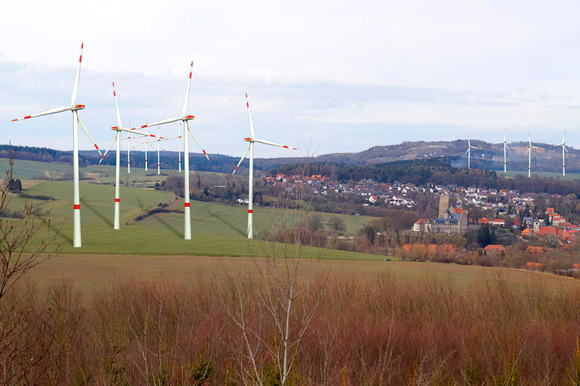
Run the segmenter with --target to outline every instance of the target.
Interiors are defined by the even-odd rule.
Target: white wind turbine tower
[[[114,229],[116,230],[120,229],[120,163],[120,148],[121,132],[124,131],[127,133],[127,138],[129,138],[129,133],[133,133],[147,137],[152,137],[156,138],[156,136],[126,128],[123,128],[120,112],[118,105],[114,81],[113,84],[113,93],[116,112],[117,126],[113,126],[112,130],[117,131],[114,139],[108,147],[104,155],[106,155],[111,147],[115,142],[117,143],[116,150],[116,164],[115,195],[114,218]]]
[[[297,150],[296,148],[291,148],[288,146],[282,145],[262,139],[256,139],[252,122],[247,94],[246,94],[248,117],[251,136],[250,138],[244,138],[245,142],[249,142],[249,146],[247,150],[241,158],[234,170],[232,174],[236,171],[247,155],[250,153],[249,164],[249,175],[248,220],[248,224],[247,231],[249,240],[253,238],[253,172],[254,150],[254,143],[258,143],[290,149]]]
[[[469,132],[467,138],[468,145],[467,149],[465,153],[466,154],[467,154],[468,159],[468,163],[467,168],[470,169],[470,159],[471,149],[478,149],[478,147],[472,146],[470,143],[470,141]]]
[[[192,130],[189,125],[188,121],[194,119],[194,115],[187,115],[187,110],[189,101],[189,97],[192,73],[193,66],[193,62],[191,62],[188,84],[186,92],[181,116],[167,119],[141,126],[143,128],[165,124],[180,121],[182,121],[184,125],[184,133],[183,137],[184,141],[184,166],[185,170],[184,175],[184,215],[185,219],[184,230],[184,239],[189,240],[191,239],[191,226],[189,180],[189,144],[187,132],[189,133],[198,145],[209,162],[209,157]]]
[[[529,143],[528,150],[525,152],[528,154],[529,160],[528,173],[528,177],[531,177],[531,158],[532,148],[536,149],[540,149],[540,147],[534,146],[531,143],[530,135],[528,132],[528,137]]]
[[[568,151],[566,147],[565,140],[565,135],[566,131],[564,130],[563,140],[562,143],[553,146],[562,146],[562,160],[563,176],[565,176],[565,152],[567,152]]]
[[[130,139],[129,132],[126,133],[127,149],[127,165],[128,173],[129,175],[131,171],[130,168],[131,163],[130,160]]]
[[[501,142],[493,143],[493,145],[502,144],[503,144],[504,160],[504,173],[508,172],[507,171],[507,151],[509,148],[507,144],[507,129],[506,127],[504,134],[504,140]]]
[[[148,145],[146,141],[145,143],[145,153],[144,155],[145,159],[145,163],[144,167],[146,172],[148,171]],[[149,132],[148,131],[146,128],[145,133]]]
[[[181,174],[182,169],[181,158],[181,136],[182,138],[181,131],[181,123],[180,126],[178,129],[178,137],[177,135],[178,141],[178,165],[179,171]]]
[[[160,175],[160,142],[158,139],[157,144],[157,167],[158,175]],[[158,137],[160,134],[160,129],[158,126]]]
[[[157,143],[157,160],[158,170],[158,174],[160,174],[160,142],[163,141],[167,141],[175,139],[178,139],[180,144],[181,139],[181,135],[173,137],[166,138],[168,137],[158,137],[158,139],[150,141],[144,142],[147,144],[153,143]]]
[[[94,141],[78,114],[78,110],[84,109],[85,105],[76,103],[78,92],[81,67],[84,43],[82,43],[80,51],[79,62],[75,80],[72,93],[71,102],[69,106],[59,107],[48,110],[38,113],[26,116],[22,118],[13,119],[12,121],[16,121],[68,111],[71,111],[73,115],[73,230],[73,246],[77,248],[82,246],[81,229],[80,204],[79,173],[78,148],[78,124],[83,129],[103,159],[103,155]]]

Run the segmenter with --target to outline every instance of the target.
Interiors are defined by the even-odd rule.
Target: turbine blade
[[[41,112],[12,120],[13,122],[32,118],[47,115],[53,114],[69,110],[71,110],[71,106],[68,106],[64,107],[59,107],[48,110]]]
[[[121,128],[122,126],[120,112],[118,105],[117,97],[116,95],[115,86],[114,82],[112,82],[113,92],[115,105],[117,121],[118,127]]]
[[[184,101],[184,103],[182,111],[182,116],[185,117],[186,115],[187,110],[189,101],[190,88],[192,76],[193,65],[193,61],[192,60],[190,70],[188,83]]]
[[[249,152],[251,148],[251,142],[248,148],[236,166],[233,172],[231,173],[233,174],[235,173],[240,165],[244,160]]]
[[[202,146],[192,130],[191,129],[188,123],[188,121],[185,121],[185,124],[190,134],[204,154],[209,162],[211,162],[211,161],[208,155]]]
[[[173,117],[175,118],[170,118],[152,123],[150,123],[140,126],[139,128],[144,128],[161,125],[164,124],[171,123],[182,120],[182,117]],[[135,128],[131,128],[131,130],[136,129],[138,128],[136,127]]]
[[[293,150],[297,150],[297,148],[290,147],[285,145],[278,144],[267,140],[259,139],[254,139],[254,142],[256,142],[268,145],[280,147],[289,149]]]
[[[82,43],[81,46],[79,59],[79,63],[76,76],[72,94],[71,101],[71,107],[75,105],[77,97],[79,85],[81,66],[82,62],[83,50],[84,43]]]
[[[252,139],[255,139],[255,134],[253,126],[253,124],[250,111],[248,97],[247,92],[246,94],[246,98],[248,115],[250,130],[251,135]]]
[[[93,138],[92,138],[83,122],[77,114],[77,116],[78,122],[84,131],[85,133],[93,144],[96,149],[101,156],[101,160],[102,158],[103,160],[104,156],[101,152],[98,146],[95,142]]]
[[[104,160],[104,158],[107,154],[110,149],[116,141],[117,137],[116,134],[113,140],[107,148],[105,152],[102,156],[101,161],[100,159],[99,164]]]
[[[130,133],[132,133],[146,137],[160,138],[164,138],[163,137],[159,137],[153,134],[149,134],[144,132],[139,131],[135,129],[134,128],[130,129],[119,128],[119,130],[127,133],[127,137],[129,134]]]

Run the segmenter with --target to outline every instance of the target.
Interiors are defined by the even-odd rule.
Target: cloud
[[[85,42],[79,101],[87,105],[81,116],[101,147],[110,142],[115,118],[111,84],[115,80],[124,124],[141,124],[181,113],[190,61],[195,61],[190,110],[196,117],[192,124],[207,151],[233,155],[243,154],[248,127],[244,94],[248,91],[257,135],[290,145],[309,143],[321,153],[363,150],[372,146],[419,139],[463,138],[468,132],[499,138],[506,126],[514,140],[536,130],[537,140],[551,142],[555,131],[577,127],[576,109],[580,102],[580,52],[575,48],[578,39],[577,18],[580,4],[565,0],[565,6],[552,7],[528,2],[470,1],[457,0],[389,2],[363,0],[355,3],[338,0],[275,2],[262,0],[211,2],[189,2],[174,0],[152,3],[133,0],[89,2],[60,1],[57,9],[54,4],[35,0],[3,4],[0,16],[0,34],[10,37],[0,43],[0,142],[15,141],[37,146],[49,143],[58,148],[71,149],[70,116],[53,116],[10,124],[11,118],[69,103],[81,40]],[[263,148],[260,153],[267,156],[282,156],[279,149]],[[91,148],[81,134],[82,148]],[[571,134],[569,142],[580,141]]]

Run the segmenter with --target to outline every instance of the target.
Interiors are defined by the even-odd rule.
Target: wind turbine
[[[501,142],[494,143],[491,145],[503,144],[504,160],[504,173],[508,172],[507,171],[507,151],[509,148],[507,144],[507,129],[506,127],[504,134],[504,140]]]
[[[191,239],[191,227],[190,204],[190,199],[189,168],[189,137],[186,131],[186,129],[198,145],[209,162],[209,157],[192,130],[189,125],[188,121],[194,119],[194,115],[187,115],[187,110],[188,106],[191,81],[193,66],[193,62],[191,62],[189,77],[186,93],[181,116],[170,118],[141,126],[143,128],[170,123],[178,121],[182,121],[184,125],[184,133],[183,137],[184,141],[184,163],[185,167],[184,180],[184,218],[184,239],[189,240]]]
[[[26,116],[22,118],[13,119],[12,121],[16,121],[28,119],[36,117],[58,113],[66,111],[71,111],[73,115],[73,245],[76,249],[82,246],[81,228],[80,205],[79,172],[78,147],[78,126],[79,124],[93,144],[101,156],[101,160],[104,157],[79,116],[78,111],[84,109],[86,105],[77,104],[77,99],[83,51],[84,43],[82,43],[80,51],[78,67],[72,93],[71,101],[69,106],[59,107],[48,110],[38,113]]]
[[[127,170],[129,175],[131,171],[130,166],[131,165],[130,158],[130,143],[131,137],[130,139],[129,134],[127,131],[126,135],[127,147]]]
[[[253,172],[254,150],[254,144],[258,143],[290,149],[297,150],[296,148],[291,148],[288,146],[282,145],[262,139],[256,139],[252,122],[247,93],[246,98],[248,115],[251,137],[243,139],[247,142],[249,142],[249,146],[247,150],[241,158],[234,170],[232,174],[234,174],[249,152],[250,153],[249,164],[249,183],[248,224],[247,231],[249,240],[253,238]]]
[[[531,177],[531,153],[532,148],[539,149],[540,149],[540,147],[534,146],[531,143],[530,135],[528,132],[528,137],[529,143],[528,150],[525,152],[527,153],[529,157],[528,176],[529,177]]]
[[[565,140],[565,135],[566,131],[564,130],[563,140],[562,143],[555,145],[552,146],[562,146],[562,160],[563,176],[565,176],[565,152],[567,152],[568,151],[566,147]]]
[[[469,132],[467,138],[468,145],[467,149],[465,153],[466,154],[467,154],[468,159],[468,163],[467,168],[470,169],[470,159],[471,149],[478,149],[480,148],[471,145],[470,143]]]
[[[157,167],[158,175],[160,175],[160,142],[158,139],[157,144]],[[158,135],[160,135],[160,129],[158,126]]]
[[[178,161],[179,167],[178,165],[179,170],[180,174],[182,170],[181,155],[181,136],[182,138],[181,131],[181,124],[180,127],[178,129]]]
[[[148,145],[146,141],[145,143],[145,153],[144,155],[145,159],[145,163],[144,167],[146,172],[148,171]],[[149,132],[148,131],[146,128],[145,133]]]
[[[117,125],[110,128],[116,132],[115,138],[107,148],[103,157],[107,154],[112,145],[116,142],[116,163],[115,196],[114,219],[114,229],[116,230],[120,229],[120,153],[121,132],[127,132],[127,142],[128,140],[130,132],[147,137],[157,137],[153,135],[137,131],[131,129],[123,128],[122,123],[114,82],[112,83],[116,114]]]

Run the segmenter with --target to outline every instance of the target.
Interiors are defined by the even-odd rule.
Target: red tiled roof
[[[505,248],[501,245],[494,245],[490,244],[485,247],[484,250],[489,251],[505,251]]]

